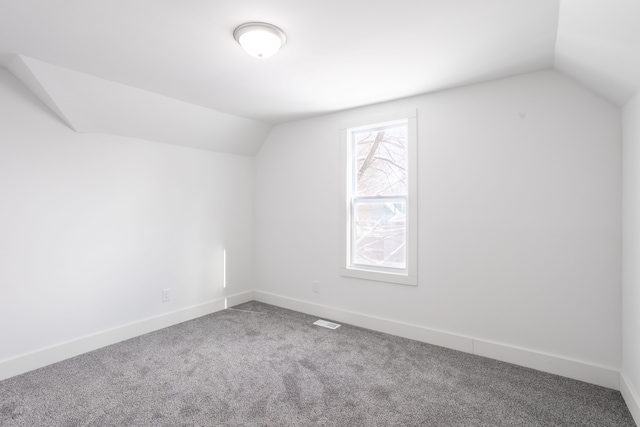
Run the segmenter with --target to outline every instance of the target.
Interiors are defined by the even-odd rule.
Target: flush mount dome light
[[[235,30],[233,34],[235,39],[243,48],[246,52],[253,56],[260,58],[265,58],[274,55],[286,41],[286,35],[277,27],[268,23],[254,22],[239,25]]]

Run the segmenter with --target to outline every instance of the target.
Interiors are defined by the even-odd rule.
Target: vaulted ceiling
[[[640,2],[633,0],[325,0],[316,2],[295,0],[0,0],[0,62],[41,98],[69,126],[79,132],[113,133],[244,155],[253,155],[273,124],[379,102],[555,67],[620,107],[640,89]],[[249,21],[265,21],[281,27],[289,40],[276,56],[260,60],[245,54],[232,37],[234,27]]]

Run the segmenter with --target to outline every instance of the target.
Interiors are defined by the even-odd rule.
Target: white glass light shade
[[[274,55],[286,41],[285,35],[279,28],[267,23],[252,22],[241,25],[234,30],[234,37],[247,53],[258,58],[265,58]]]

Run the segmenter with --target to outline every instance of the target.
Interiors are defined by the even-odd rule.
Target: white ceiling
[[[558,15],[558,0],[324,0],[320,1],[274,0],[2,0],[0,4],[0,49],[231,114],[269,122],[282,122],[306,116],[373,103],[552,66]],[[265,21],[281,27],[288,37],[287,44],[275,57],[258,60],[244,53],[231,35],[235,27],[247,21]]]
[[[624,105],[640,88],[640,0],[562,0],[561,4],[559,24],[554,66],[559,70],[588,86],[597,93],[619,106]]]
[[[639,0],[331,0],[313,1],[287,0],[0,0],[0,61],[26,83],[35,79],[49,104],[66,118],[65,122],[77,131],[105,131],[157,140],[157,135],[118,118],[118,103],[134,104],[140,112],[161,98],[166,105],[173,100],[181,105],[160,109],[141,121],[171,123],[176,130],[186,124],[196,127],[193,147],[244,154],[255,152],[271,124],[553,67],[584,83],[619,106],[637,91],[640,78]],[[233,28],[247,21],[265,21],[283,28],[289,41],[273,58],[258,59],[245,54],[232,37]],[[238,121],[228,127],[234,115],[252,130],[239,139],[244,148],[229,149],[226,145],[202,143],[220,133],[227,135],[238,131]],[[86,127],[100,120],[88,116],[93,111],[107,116],[111,122]],[[93,103],[92,107],[73,111],[68,106],[81,102]],[[104,102],[83,95],[91,85]],[[202,121],[187,118],[199,107]],[[215,116],[213,129],[208,119]]]

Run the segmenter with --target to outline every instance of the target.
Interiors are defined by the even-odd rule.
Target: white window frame
[[[341,252],[341,262],[340,275],[348,277],[399,284],[417,286],[417,226],[418,222],[417,195],[417,109],[410,109],[377,116],[360,119],[342,123],[340,127],[341,165],[341,221],[342,225]],[[407,119],[408,133],[407,149],[408,161],[407,168],[408,186],[406,214],[407,238],[407,265],[405,270],[356,265],[351,262],[351,249],[352,229],[351,225],[353,197],[351,193],[353,174],[351,170],[352,155],[350,133],[359,128],[371,127]]]

